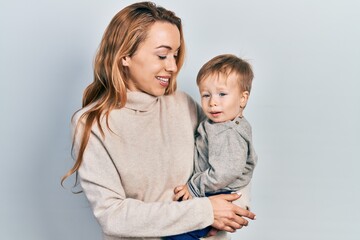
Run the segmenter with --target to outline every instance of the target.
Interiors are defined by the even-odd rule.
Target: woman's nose
[[[170,60],[169,58],[166,62],[166,67],[165,65],[166,71],[175,73],[177,72],[177,68],[176,59],[172,58]]]

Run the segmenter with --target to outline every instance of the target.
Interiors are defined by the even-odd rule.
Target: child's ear
[[[122,58],[122,65],[125,66],[129,66],[130,58],[129,56],[126,56]]]
[[[244,108],[246,106],[249,96],[249,92],[247,91],[243,91],[241,95],[240,106],[242,108]]]

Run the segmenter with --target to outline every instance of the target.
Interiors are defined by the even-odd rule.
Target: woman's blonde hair
[[[145,40],[150,27],[157,21],[170,23],[176,25],[180,33],[180,41],[181,43],[176,60],[178,70],[180,70],[183,64],[185,55],[185,47],[183,35],[181,19],[172,12],[151,2],[139,2],[126,7],[116,14],[111,21],[105,31],[95,57],[94,62],[94,80],[84,91],[82,103],[83,108],[92,104],[90,108],[81,115],[76,127],[77,131],[80,121],[83,125],[83,128],[79,151],[77,155],[75,165],[62,177],[61,185],[66,178],[75,173],[76,173],[75,186],[77,183],[78,177],[77,172],[83,160],[84,152],[88,143],[92,126],[96,123],[98,126],[103,137],[104,137],[104,132],[100,124],[100,120],[102,116],[106,116],[106,124],[109,129],[108,117],[111,110],[124,107],[127,100],[126,91],[128,87],[128,69],[122,65],[122,59],[127,56],[133,56],[141,43]],[[176,73],[170,81],[170,83],[165,92],[165,95],[173,93],[176,89]],[[76,130],[75,132],[72,147],[73,152]]]

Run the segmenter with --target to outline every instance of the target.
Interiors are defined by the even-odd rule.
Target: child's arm
[[[227,188],[232,189],[238,189],[249,184],[256,159],[250,159],[257,156],[249,156],[248,153],[252,154],[252,146],[249,146],[249,139],[246,139],[237,132],[232,129],[228,129],[228,130],[217,136],[213,139],[209,139],[209,150],[208,163],[209,167],[204,171],[195,173],[187,184],[192,196],[198,197],[203,196],[208,192],[213,192]]]

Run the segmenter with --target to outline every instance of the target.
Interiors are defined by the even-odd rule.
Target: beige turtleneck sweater
[[[104,117],[102,122],[105,138],[101,136],[99,129],[94,124],[79,172],[81,186],[103,231],[105,240],[133,239],[159,239],[163,236],[173,235],[205,227],[213,223],[213,213],[210,201],[206,198],[196,198],[192,200],[180,202],[172,201],[174,187],[186,183],[193,172],[194,132],[203,115],[198,105],[187,95],[181,92],[166,96],[155,97],[139,92],[128,92],[126,107],[111,111],[109,118],[109,125],[112,131],[107,130]],[[78,142],[81,136],[77,134],[73,153],[76,155],[79,147]],[[85,108],[76,114],[75,123],[85,110]]]

